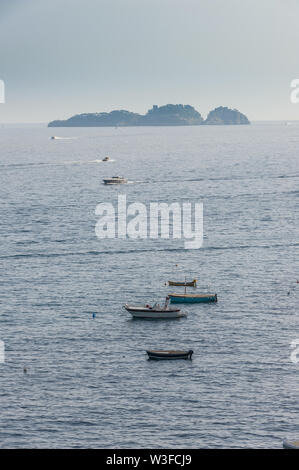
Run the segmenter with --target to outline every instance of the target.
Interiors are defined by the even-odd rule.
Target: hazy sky
[[[75,113],[108,111],[112,109],[127,109],[143,113],[154,104],[179,103],[194,105],[205,117],[209,110],[220,105],[238,108],[252,120],[267,119],[299,119],[299,106],[290,102],[290,82],[299,76],[299,0],[0,0],[0,77],[6,84],[6,104],[0,104],[0,122],[36,122],[68,117]]]

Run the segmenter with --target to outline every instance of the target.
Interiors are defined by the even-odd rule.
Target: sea
[[[299,122],[256,122],[248,126],[143,127],[113,128],[48,128],[44,126],[4,126],[0,127],[1,257],[0,335],[2,354],[0,369],[0,448],[185,448],[281,448],[283,438],[299,438],[299,321],[298,310],[299,288]],[[151,202],[203,203],[203,245],[197,249],[186,249],[183,238],[98,238],[94,230],[99,217],[94,211],[99,203],[109,203],[116,207],[119,195],[126,195],[127,203],[143,203],[148,207]],[[182,293],[182,287],[167,287],[168,280],[180,281],[198,279],[197,292],[209,291],[218,295],[218,303],[181,305],[189,316],[176,320],[134,320],[122,307],[125,303],[138,304],[162,302],[170,291]],[[193,349],[192,361],[149,361],[146,354],[147,349]],[[102,179],[116,175],[128,177],[129,185],[105,186]],[[111,162],[101,161],[108,154]]]

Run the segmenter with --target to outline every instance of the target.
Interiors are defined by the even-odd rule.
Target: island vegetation
[[[193,107],[189,105],[175,104],[168,104],[163,106],[159,106],[155,105],[144,115],[123,110],[117,110],[106,113],[89,113],[79,114],[65,120],[56,120],[49,123],[47,127],[105,127],[146,126],[172,126],[211,125],[250,124],[248,118],[237,110],[224,107],[219,107],[210,112],[206,120],[204,120],[199,112]]]

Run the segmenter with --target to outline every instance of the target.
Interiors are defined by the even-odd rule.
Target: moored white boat
[[[179,318],[187,316],[187,313],[181,312],[179,308],[173,308],[169,307],[169,299],[167,296],[164,306],[161,306],[157,303],[152,306],[148,305],[149,304],[143,305],[139,305],[137,306],[126,304],[122,307],[131,314],[135,318],[141,318],[162,319],[166,319]]]

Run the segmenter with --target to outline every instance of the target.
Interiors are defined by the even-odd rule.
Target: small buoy
[[[26,375],[27,371],[27,368],[25,367],[24,366],[23,371]]]
[[[288,291],[287,295],[290,295],[290,291]]]
[[[96,318],[96,314],[94,312],[92,315],[92,318]]]

